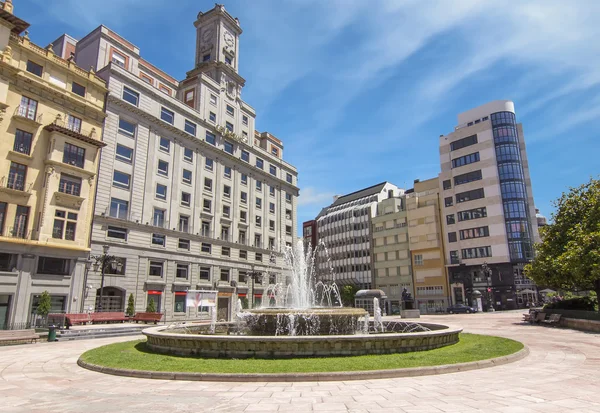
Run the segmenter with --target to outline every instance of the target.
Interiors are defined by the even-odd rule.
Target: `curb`
[[[262,374],[258,373],[246,374],[191,373],[177,372],[160,372],[124,369],[105,367],[85,362],[80,357],[76,363],[81,367],[92,371],[119,376],[149,379],[199,381],[242,382],[295,382],[318,381],[338,381],[361,380],[396,378],[444,374],[480,369],[503,365],[521,360],[529,355],[529,349],[525,344],[523,348],[515,353],[505,356],[479,361],[446,365],[397,369],[383,370],[340,372],[308,373],[274,373]]]

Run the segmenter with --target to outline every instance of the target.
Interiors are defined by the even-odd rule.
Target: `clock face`
[[[203,32],[202,37],[202,39],[204,43],[206,43],[210,42],[213,36],[213,32],[211,29],[207,29]]]
[[[226,32],[224,36],[224,40],[226,44],[230,47],[233,47],[234,43],[234,37],[228,32]]]

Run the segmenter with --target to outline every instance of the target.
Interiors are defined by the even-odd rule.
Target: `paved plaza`
[[[338,382],[250,383],[191,382],[125,378],[96,373],[78,367],[76,362],[80,354],[86,350],[105,344],[134,339],[132,337],[0,347],[0,412],[139,412],[297,412],[510,412],[600,412],[600,335],[570,330],[521,324],[520,312],[422,317],[423,321],[446,322],[463,326],[466,332],[490,334],[517,339],[529,346],[530,356],[511,364],[479,370],[424,377]]]

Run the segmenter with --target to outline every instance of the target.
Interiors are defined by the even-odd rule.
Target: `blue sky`
[[[299,223],[314,217],[322,207],[329,204],[333,195],[351,192],[386,180],[409,189],[414,179],[432,178],[439,172],[438,136],[453,131],[458,113],[495,99],[509,99],[515,102],[518,120],[524,124],[535,204],[549,217],[554,199],[570,186],[575,186],[600,173],[600,1],[426,0],[243,0],[225,2],[226,9],[241,21],[243,32],[240,42],[240,73],[247,81],[241,97],[257,109],[257,129],[270,132],[285,142],[284,158],[298,168],[300,192],[298,217]],[[143,57],[180,80],[193,67],[195,40],[193,22],[198,12],[212,9],[215,1],[181,0],[166,2],[162,0],[15,0],[15,14],[31,23],[30,36],[33,41],[44,46],[64,32],[80,38],[102,23],[139,46]]]

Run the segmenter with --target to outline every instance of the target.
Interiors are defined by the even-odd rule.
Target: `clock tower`
[[[238,19],[231,16],[221,4],[216,4],[214,8],[205,13],[200,12],[194,24],[197,30],[196,41],[196,52],[195,65],[198,67],[213,62],[218,62],[223,63],[237,74],[238,70],[239,37],[242,32]]]

